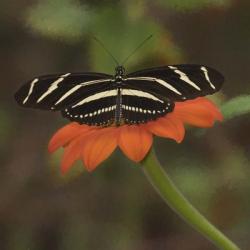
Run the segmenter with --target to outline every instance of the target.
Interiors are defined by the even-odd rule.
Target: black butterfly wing
[[[144,90],[134,88],[133,81],[125,81],[125,85],[122,91],[122,102],[121,100],[122,106],[122,116],[125,124],[136,124],[145,123],[149,121],[156,120],[156,119],[165,115],[170,112],[172,112],[174,107],[174,103],[168,99],[164,97],[158,95]]]
[[[139,71],[129,74],[122,81],[121,93],[118,96],[118,82],[110,75],[98,73],[73,73],[50,75],[38,77],[30,81],[21,87],[15,95],[15,98],[21,106],[49,110],[60,110],[63,116],[73,121],[90,125],[108,125],[117,121],[117,114],[122,115],[121,120],[127,124],[142,123],[153,120],[165,115],[173,110],[175,101],[182,101],[214,93],[220,89],[224,79],[220,73],[210,67],[199,65],[173,65]]]
[[[62,110],[62,115],[72,121],[75,121],[81,124],[93,125],[98,126],[107,126],[114,123],[115,117],[116,108],[117,94],[117,88],[109,83],[108,87],[102,90],[90,93],[86,96],[82,96],[78,101],[73,104]]]
[[[135,72],[127,75],[127,81],[131,82],[134,87],[150,92],[158,94],[166,97],[173,101],[182,101],[190,99],[215,93],[220,89],[224,81],[224,77],[216,70],[210,67],[201,65],[184,64],[182,65],[178,65],[166,66],[155,68],[147,69]]]
[[[30,81],[25,84],[16,92],[15,97],[16,100],[21,106],[49,110],[62,110],[78,101],[79,99],[104,90],[109,88],[112,76],[106,74],[96,73],[68,73],[66,74],[60,74],[41,76],[34,79]]]

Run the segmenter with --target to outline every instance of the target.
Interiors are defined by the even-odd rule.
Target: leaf
[[[89,29],[87,29],[90,19],[90,14],[87,10],[85,6],[81,5],[76,1],[70,0],[46,0],[39,3],[29,8],[26,14],[26,22],[27,26],[31,28],[32,31],[44,36],[55,39],[61,39],[68,42],[74,42],[82,39],[82,35]]]
[[[125,66],[128,72],[134,66],[148,59],[151,67],[159,63],[159,62],[153,62],[151,58],[159,58],[160,64],[165,64],[167,59],[168,61],[175,62],[181,57],[178,49],[171,40],[170,36],[160,25],[155,23],[147,17],[141,16],[135,19],[128,15],[124,9],[117,7],[113,7],[111,8],[107,7],[102,9],[98,10],[98,15],[95,15],[96,19],[91,21],[91,27],[92,33],[102,41],[102,42],[118,61],[120,63],[147,37],[151,34],[153,34],[153,38],[143,45],[134,55],[130,57]],[[92,65],[94,70],[113,73],[115,64],[112,59],[107,54],[102,47],[93,40],[91,40],[90,49],[89,51]],[[145,65],[141,66],[139,67],[144,67]]]
[[[221,110],[226,121],[227,120],[232,119],[232,118],[249,113],[250,113],[250,95],[243,95],[234,98],[225,103],[221,106]]]
[[[97,37],[114,56],[120,63],[147,37],[152,33],[154,37],[133,55],[125,65],[128,70],[130,65],[134,66],[139,64],[143,61],[148,61],[148,65],[142,65],[141,67],[168,63],[179,63],[181,55],[180,50],[173,42],[169,33],[161,26],[142,13],[138,13],[138,7],[135,11],[132,15],[129,8],[124,8],[121,4],[111,5],[99,5],[94,8],[87,9],[85,5],[80,4],[75,0],[46,0],[39,3],[28,9],[26,22],[33,32],[37,33],[42,36],[54,39],[60,39],[66,42],[77,42],[81,41],[85,38],[91,38],[91,34]],[[89,40],[90,49],[88,50],[91,64],[94,70],[113,73],[115,64],[105,51],[93,38]],[[152,63],[152,58],[159,60]]]
[[[219,6],[217,7],[222,7],[230,5],[231,1],[232,0],[167,0],[169,1],[162,0],[158,0],[159,3],[167,7],[174,8],[175,10],[182,11],[188,11],[199,10],[203,8],[210,7],[214,7]]]

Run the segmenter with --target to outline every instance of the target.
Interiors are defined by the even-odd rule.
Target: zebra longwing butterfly
[[[61,111],[62,115],[70,120],[83,124],[98,126],[108,126],[114,124],[118,126],[124,124],[139,124],[154,120],[167,114],[173,111],[175,102],[180,102],[215,93],[220,89],[224,80],[223,76],[216,70],[206,66],[182,64],[183,65],[162,66],[162,67],[146,69],[125,75],[125,70],[123,66],[116,67],[114,76],[101,73],[72,73],[41,76],[30,81],[21,87],[15,95],[15,99],[21,106],[56,111]]]

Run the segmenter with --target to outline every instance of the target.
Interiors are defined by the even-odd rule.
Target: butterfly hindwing
[[[93,92],[93,93],[81,98],[76,102],[74,104],[69,106],[62,111],[62,115],[72,121],[75,121],[81,124],[84,124],[100,126],[101,125],[106,126],[114,123],[116,106],[117,96],[117,89],[109,85],[109,87],[102,91],[98,92]]]
[[[102,91],[110,85],[111,76],[109,75],[98,73],[69,73],[65,74],[58,74],[38,77],[30,81],[24,85],[16,92],[15,97],[16,101],[22,106],[48,110],[60,110],[75,102],[80,98],[82,98],[98,91]]]
[[[221,88],[224,78],[218,71],[209,67],[201,65],[184,65],[174,65],[166,66],[155,68],[147,69],[135,72],[127,75],[127,80],[132,81],[134,86],[141,89],[145,91],[150,91],[163,96],[167,97],[173,101],[182,101],[206,95],[215,93]]]
[[[141,90],[143,89],[136,89],[134,85],[133,86],[133,81],[124,81],[124,86],[121,92],[122,98],[121,102],[122,106],[122,118],[125,124],[136,124],[145,123],[149,121],[156,120],[156,119],[165,115],[170,112],[172,112],[174,107],[174,103],[167,98],[156,94],[152,92]]]
[[[172,111],[174,107],[174,103],[172,102],[166,102],[160,103],[156,101],[134,95],[135,96],[123,96],[122,113],[124,121],[124,123],[129,124],[135,124],[146,123],[150,121],[156,120],[156,119],[161,117]]]

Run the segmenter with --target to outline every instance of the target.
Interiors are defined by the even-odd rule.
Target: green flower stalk
[[[160,164],[155,155],[153,149],[149,153],[141,163],[143,167],[143,171],[153,186],[160,195],[171,208],[177,213],[188,223],[195,229],[202,234],[216,246],[220,249],[225,250],[240,250],[240,248],[238,247],[221,232],[213,225],[191,205],[189,201],[183,196],[177,188],[163,169]]]

